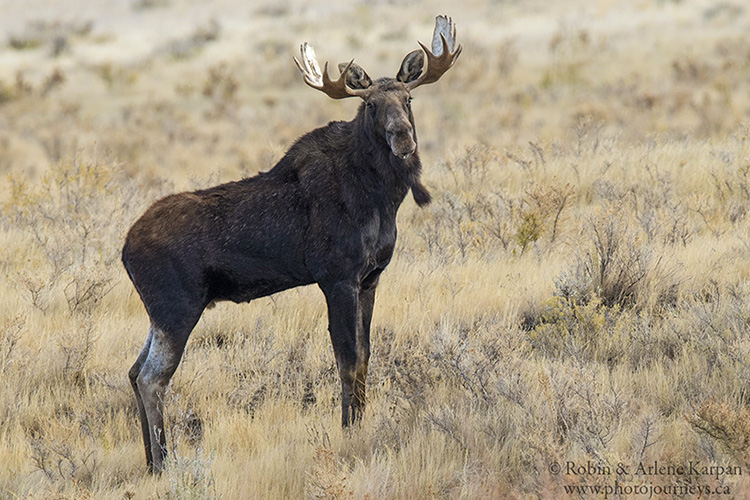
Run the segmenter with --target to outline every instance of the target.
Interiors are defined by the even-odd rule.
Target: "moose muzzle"
[[[416,150],[417,145],[414,139],[414,135],[413,128],[409,122],[405,120],[391,119],[386,126],[386,139],[394,155],[401,159],[408,159]]]

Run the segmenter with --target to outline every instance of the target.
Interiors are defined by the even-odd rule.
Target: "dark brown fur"
[[[161,396],[176,368],[190,334],[205,308],[215,300],[245,302],[293,287],[317,283],[324,293],[328,307],[330,333],[342,382],[342,425],[348,425],[359,418],[365,406],[365,382],[369,352],[369,333],[376,286],[380,275],[391,259],[396,239],[396,213],[410,188],[418,205],[428,204],[431,197],[420,181],[421,164],[418,156],[409,93],[402,82],[387,77],[372,83],[372,92],[351,122],[332,122],[301,137],[271,171],[197,192],[170,195],[156,202],[132,227],[127,236],[122,255],[124,265],[142,300],[152,323],[145,347],[129,373],[139,406],[148,466],[157,471],[162,470],[165,450]]]
[[[396,239],[396,213],[410,188],[417,205],[425,206],[431,197],[420,181],[421,168],[409,90],[436,81],[452,66],[462,49],[455,42],[455,27],[449,17],[437,16],[433,38],[433,50],[413,51],[405,57],[395,78],[383,78],[373,81],[360,66],[351,63],[340,66],[345,73],[336,82],[320,71],[312,48],[303,43],[297,64],[307,84],[333,98],[360,97],[364,102],[351,122],[332,122],[301,137],[269,173],[200,191],[172,195],[156,202],[129,230],[121,258],[152,322],[144,347],[128,374],[136,396],[149,470],[160,473],[166,453],[163,414],[163,392],[178,365],[189,336],[205,308],[217,300],[245,302],[294,287],[317,283],[325,295],[328,309],[329,329],[342,386],[342,425],[347,426],[360,418],[365,407],[365,383],[370,352],[370,326],[379,276],[391,260]]]

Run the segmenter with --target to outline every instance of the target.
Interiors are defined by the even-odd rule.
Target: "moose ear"
[[[418,78],[422,73],[424,65],[424,54],[422,50],[414,50],[405,57],[401,64],[401,66],[396,78],[403,83],[408,83]]]
[[[346,85],[351,89],[367,89],[372,85],[372,81],[363,68],[352,61],[346,76]],[[344,70],[349,63],[339,63],[338,68],[340,72]]]

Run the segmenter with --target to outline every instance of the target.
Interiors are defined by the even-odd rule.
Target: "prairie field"
[[[357,2],[132,0],[3,0],[0,30],[0,499],[372,499],[750,498],[750,7],[742,0],[477,1],[362,0]],[[331,65],[354,58],[373,76],[394,76],[404,55],[430,40],[435,14],[452,15],[464,53],[439,82],[415,90],[413,107],[431,205],[419,209],[409,195],[399,211],[399,238],[393,260],[381,278],[373,321],[367,413],[352,430],[340,427],[340,392],[322,292],[316,287],[297,288],[243,305],[223,303],[203,313],[165,397],[169,464],[159,478],[147,473],[135,400],[127,375],[146,338],[149,319],[119,260],[126,231],[151,203],[165,195],[236,180],[270,169],[297,137],[330,121],[354,118],[358,99],[335,101],[306,86],[292,60],[305,40]]]

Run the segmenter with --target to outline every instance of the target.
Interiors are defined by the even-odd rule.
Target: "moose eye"
[[[413,98],[411,96],[407,98],[407,105],[409,105],[410,106],[412,102]]]

